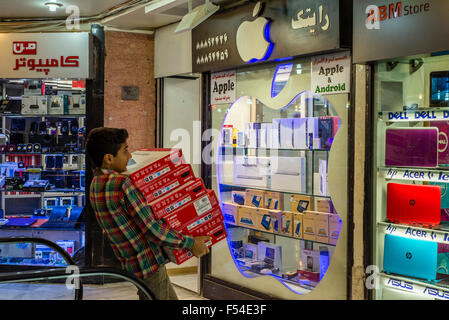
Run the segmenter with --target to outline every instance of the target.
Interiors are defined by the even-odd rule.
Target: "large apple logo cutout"
[[[283,275],[287,277],[291,275],[290,271],[295,272],[299,269],[307,271],[311,265],[317,264],[309,255],[305,261],[300,260],[300,250],[306,249],[303,237],[295,237],[296,225],[290,224],[291,236],[270,231],[266,233],[262,232],[262,237],[270,238],[270,232],[283,239],[280,243],[287,241],[293,241],[285,247],[296,248],[293,253],[284,248],[280,253],[282,263],[274,266],[273,271],[269,268],[260,268],[260,265],[267,261],[267,257],[276,260],[277,251],[271,251],[273,257],[269,257],[269,249],[264,249],[262,261],[257,262],[253,261],[253,254],[246,249],[251,247],[258,252],[259,258],[261,253],[260,246],[251,244],[247,238],[250,229],[260,234],[260,229],[249,227],[249,223],[242,226],[240,219],[248,219],[243,215],[230,223],[231,218],[223,209],[225,224],[228,236],[227,240],[230,253],[239,272],[246,278],[255,278],[268,275],[273,277],[290,290],[298,294],[306,294],[312,291],[316,286],[304,285],[304,277],[298,277],[298,281],[290,279],[283,279]],[[288,114],[290,119],[301,115],[295,111],[299,102],[305,98],[314,100],[316,104],[328,106],[330,114],[336,114],[335,109],[327,99],[310,91],[304,91],[299,94],[289,103],[281,109],[274,109],[264,104],[257,98],[246,96],[241,97],[234,102],[227,111],[223,121],[222,129],[231,125],[239,131],[244,131],[250,115],[249,109],[250,102],[256,105],[262,104],[264,109],[263,114],[269,115],[265,122],[269,122],[273,119],[282,118],[281,113]],[[225,140],[226,130],[222,130],[218,145],[217,160],[217,176],[218,194],[221,205],[233,202],[234,197],[231,192],[243,192],[247,189],[273,191],[279,191],[269,188],[238,185],[231,180],[235,173],[232,168],[238,156],[244,155],[253,156],[248,154],[252,147],[242,152],[246,148],[231,146],[224,146],[220,143]],[[318,258],[321,262],[326,256],[328,263],[321,265],[319,271],[312,271],[319,274],[320,278],[319,283],[331,265],[336,245],[329,243],[314,242],[312,250],[320,252]],[[268,229],[273,230],[276,222],[278,230],[284,227],[284,223],[264,216],[259,222]],[[339,228],[329,229],[329,235],[335,239],[339,237],[342,222],[337,213],[338,208],[334,208],[334,216],[339,219]],[[259,149],[257,157],[267,157],[278,156],[277,149]],[[330,152],[334,139],[326,140],[326,146],[310,152],[326,153]],[[274,170],[281,170],[286,169],[279,166],[278,160],[272,160]],[[323,196],[309,190],[304,193],[315,197],[322,198]],[[293,211],[293,207],[285,205],[286,198],[284,202],[284,207],[282,211]],[[296,192],[280,191],[280,192],[288,197]],[[342,127],[339,116],[334,116],[338,122],[338,128]],[[323,246],[328,247],[330,251],[320,251]],[[234,202],[244,207],[249,205]],[[302,153],[301,149],[292,152]],[[279,147],[281,153],[286,151]],[[248,171],[252,163],[248,163]],[[298,244],[291,244],[298,240]],[[304,269],[300,268],[301,263]]]
[[[237,31],[236,38],[237,49],[243,61],[253,63],[259,61],[268,59],[272,52],[274,44],[270,41],[270,27],[271,21],[263,17],[259,17],[253,21],[244,21],[239,27]],[[253,13],[253,17],[255,17],[261,12],[262,6],[260,2],[258,2],[255,7]]]

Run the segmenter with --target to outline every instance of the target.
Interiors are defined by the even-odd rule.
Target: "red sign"
[[[33,41],[14,41],[13,44],[13,54],[16,55],[36,55],[37,53],[37,42]]]

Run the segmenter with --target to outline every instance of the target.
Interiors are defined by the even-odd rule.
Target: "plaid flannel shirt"
[[[192,249],[194,241],[193,237],[181,234],[160,221],[156,220],[151,209],[141,191],[137,189],[130,178],[112,170],[102,169],[97,168],[90,187],[90,200],[98,222],[110,240],[114,253],[121,263],[123,269],[134,274],[143,280],[158,270],[159,266],[169,262],[161,247],[165,246],[171,248]]]

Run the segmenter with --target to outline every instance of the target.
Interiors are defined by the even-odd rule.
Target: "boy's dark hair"
[[[101,167],[105,154],[111,154],[116,156],[118,151],[123,143],[125,143],[128,137],[128,133],[126,129],[110,128],[104,127],[100,127],[94,129],[90,131],[87,138],[86,147],[87,154],[93,162],[96,167]]]

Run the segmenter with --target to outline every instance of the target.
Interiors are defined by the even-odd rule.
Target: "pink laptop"
[[[385,166],[408,167],[429,167],[433,168],[438,166],[438,129],[434,127],[429,128],[392,128],[386,129],[386,138],[385,161]]]

